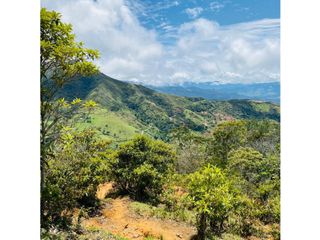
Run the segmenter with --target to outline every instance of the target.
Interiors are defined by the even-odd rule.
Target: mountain
[[[190,97],[202,97],[207,99],[216,100],[246,99],[268,101],[276,103],[280,103],[280,82],[263,83],[243,84],[219,84],[206,82],[204,83],[192,83],[188,82],[183,84],[171,86],[148,86],[148,87],[163,93],[174,94],[174,95]]]
[[[82,99],[94,99],[100,106],[93,115],[92,122],[86,125],[92,124],[98,127],[103,135],[120,140],[123,138],[128,138],[134,134],[142,131],[154,137],[165,139],[169,132],[173,129],[178,127],[185,126],[194,131],[203,132],[213,127],[217,122],[232,119],[272,119],[278,121],[280,120],[280,109],[278,105],[273,103],[247,100],[234,100],[224,101],[208,100],[198,97],[184,97],[161,93],[143,86],[120,81],[109,77],[101,73],[94,76],[78,78],[66,85],[59,94],[69,100],[78,97]]]

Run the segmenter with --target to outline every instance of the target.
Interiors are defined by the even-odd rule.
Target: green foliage
[[[195,220],[195,217],[193,212],[185,208],[168,209],[165,205],[161,204],[157,206],[153,206],[145,203],[137,202],[132,202],[130,205],[130,209],[131,209],[136,213],[141,216],[146,217],[154,217],[162,219],[168,219],[177,221],[181,221],[194,224]]]
[[[235,120],[233,121],[228,121],[218,124],[213,130],[211,137],[208,142],[207,147],[207,154],[212,159],[213,163],[221,167],[226,167],[229,151],[236,150],[241,147],[249,147],[261,152],[264,156],[277,154],[279,152],[280,138],[280,127],[279,123],[272,120]]]
[[[75,36],[72,32],[72,25],[61,22],[61,15],[53,11],[48,11],[42,7],[40,15],[41,25],[40,32],[40,50],[41,54],[40,59],[40,76],[41,98],[40,104],[41,110],[41,125],[40,129],[41,147],[41,220],[44,221],[45,208],[45,204],[43,196],[44,191],[48,192],[48,189],[44,189],[46,173],[46,169],[49,165],[48,160],[53,154],[55,141],[59,138],[62,127],[67,124],[68,120],[75,114],[81,105],[86,109],[90,111],[94,106],[93,102],[87,102],[82,105],[80,99],[76,98],[69,104],[63,98],[57,99],[57,93],[65,84],[69,82],[75,77],[79,75],[90,75],[97,72],[97,68],[92,61],[98,57],[98,51],[84,48],[82,42],[78,43],[75,40]]]
[[[41,239],[44,240],[67,240],[65,239],[72,240],[89,240],[87,239],[94,240],[102,240],[100,239],[107,240],[127,240],[127,238],[124,238],[105,231],[100,229],[96,229],[91,227],[86,229],[85,230],[84,232],[80,234],[73,231],[60,231],[56,229],[48,231],[49,230],[41,229]]]
[[[256,227],[256,225],[260,223],[259,222],[256,218],[257,211],[256,206],[257,203],[251,198],[250,198],[246,195],[240,192],[239,193],[236,198],[235,204],[233,212],[232,212],[228,222],[230,231],[244,237],[252,236],[257,234]]]
[[[249,120],[251,121],[246,121],[246,125],[248,134],[247,139],[247,146],[255,149],[265,155],[272,154],[279,152],[280,140],[280,125],[278,122],[270,120],[259,120],[261,121],[253,120]]]
[[[204,239],[212,234],[220,236],[225,231],[225,227],[224,225],[228,219],[234,207],[235,201],[235,194],[232,188],[232,184],[228,179],[225,173],[219,168],[208,165],[208,166],[190,175],[190,182],[188,187],[190,200],[192,203],[197,214],[197,223],[198,235],[200,239]]]
[[[206,150],[206,142],[207,142],[206,138],[200,135],[201,134],[196,134],[184,126],[179,128],[175,129],[171,132],[170,138],[173,140],[171,142],[176,146],[177,150],[177,157],[176,168],[177,172],[182,174],[191,173],[203,166],[207,157],[205,150]]]
[[[80,121],[76,123],[76,127],[81,130],[94,127],[98,130],[98,133],[101,138],[106,139],[112,140],[112,145],[116,145],[120,142],[123,142],[133,138],[136,134],[140,132],[138,124],[132,124],[133,119],[131,119],[129,114],[125,112],[117,114],[113,112],[103,109],[99,107],[95,107],[97,108],[90,114],[90,118],[91,122],[89,123],[85,121]],[[118,137],[113,137],[115,133]]]
[[[88,115],[93,109],[96,103],[92,101],[83,101],[78,98],[74,99],[70,102],[66,101],[63,97],[58,99],[50,102],[46,102],[42,104],[43,109],[42,109],[45,113],[42,112],[43,114],[41,133],[41,142],[42,152],[43,158],[48,153],[52,144],[54,144],[64,126],[71,126],[81,118],[83,119],[88,117]],[[77,116],[76,118],[73,116]]]
[[[74,208],[90,207],[94,207],[96,203],[95,197],[97,186],[107,180],[106,177],[109,172],[109,168],[105,151],[109,144],[108,142],[102,141],[95,138],[95,132],[88,130],[81,132],[74,132],[69,129],[65,129],[55,149],[54,156],[48,162],[48,167],[47,176],[45,180],[45,186],[42,197],[45,211],[44,226],[53,224],[57,226],[67,227],[70,222]]]
[[[149,201],[153,204],[158,203],[157,207],[136,202],[132,206],[136,212],[147,215],[189,222],[197,225],[199,238],[237,239],[233,233],[244,237],[255,236],[265,240],[271,236],[279,240],[280,202],[280,127],[279,122],[280,118],[279,107],[273,104],[243,100],[221,101],[210,101],[199,98],[186,98],[162,94],[141,86],[121,82],[99,73],[93,62],[98,56],[98,52],[84,47],[83,43],[76,43],[71,24],[62,23],[60,14],[43,8],[41,12],[41,195],[42,227],[49,228],[69,227],[74,210],[79,209],[86,213],[97,206],[96,191],[98,185],[106,181],[114,180],[119,189],[136,199]],[[45,230],[41,234],[44,239],[120,239],[112,235],[99,232],[53,234]],[[119,142],[126,141],[139,132],[171,142],[173,146],[154,140],[144,135],[136,137],[118,147]],[[108,138],[114,140],[114,150],[110,149]],[[87,128],[95,126],[98,133]],[[70,128],[74,126],[78,127],[76,132]],[[204,132],[209,129],[213,129],[212,133]],[[233,234],[224,235],[226,231]]]
[[[239,180],[244,180],[244,186],[243,190],[248,194],[251,194],[251,196],[258,196],[260,200],[265,201],[271,193],[270,192],[274,189],[278,188],[277,183],[279,183],[280,175],[280,162],[278,157],[273,155],[264,157],[261,153],[251,148],[239,148],[239,149],[231,151],[228,158],[228,171],[233,175],[235,175],[241,179]]]
[[[119,150],[115,154],[115,160],[112,166],[112,172],[115,180],[121,189],[131,194],[135,199],[156,199],[161,191],[167,177],[173,171],[173,167],[176,157],[175,153],[170,146],[160,141],[155,141],[145,136],[141,135],[136,137],[132,140],[120,146]]]
[[[250,201],[254,202],[254,206],[249,204],[243,205],[238,216],[246,216],[247,219],[240,218],[241,235],[242,234],[246,235],[255,233],[253,229],[248,226],[253,226],[257,221],[262,221],[266,224],[273,223],[279,223],[280,219],[280,163],[278,155],[274,155],[264,156],[257,151],[251,148],[239,148],[239,149],[231,151],[228,158],[228,170],[231,177],[237,177],[237,186],[242,193],[250,197]],[[245,225],[246,222],[251,224]]]
[[[139,125],[138,129],[147,133],[153,137],[162,139],[166,141],[171,140],[168,135],[172,130],[182,126],[196,132],[202,133],[211,128],[221,121],[231,119],[279,119],[278,106],[270,103],[265,103],[270,106],[270,112],[262,112],[257,110],[251,106],[252,101],[243,100],[233,101],[215,101],[205,100],[201,98],[188,98],[158,93],[152,90],[142,86],[123,82],[111,78],[101,73],[88,77],[80,77],[69,83],[60,91],[60,95],[69,100],[78,97],[85,99],[92,99],[98,103],[103,108],[113,112],[121,118],[122,112],[126,112],[131,116],[128,120],[130,125]]]
[[[97,69],[92,61],[98,57],[98,51],[84,48],[82,43],[75,42],[75,37],[72,33],[72,25],[61,22],[61,16],[59,13],[52,11],[48,11],[42,7],[40,16],[41,22],[41,57],[40,62],[41,78],[41,132],[43,155],[48,147],[46,138],[49,136],[55,135],[59,129],[52,129],[57,125],[61,124],[61,119],[65,119],[60,111],[64,108],[70,108],[79,105],[81,101],[78,98],[72,101],[70,105],[66,104],[65,103],[63,98],[55,102],[58,90],[62,88],[65,84],[71,81],[76,75],[90,75],[97,72]],[[92,102],[89,101],[83,104],[85,108],[89,108],[93,107]],[[72,110],[69,115],[75,114]]]
[[[228,160],[228,169],[231,173],[236,175],[255,185],[261,182],[262,178],[267,177],[268,173],[267,174],[268,169],[263,169],[264,162],[263,155],[259,152],[254,149],[250,148],[243,148],[241,147],[236,150],[229,151]]]
[[[65,103],[63,98],[57,101],[53,101],[57,98],[57,91],[79,74],[84,75],[89,75],[98,71],[92,61],[98,57],[98,51],[84,48],[82,43],[75,42],[75,37],[72,33],[72,25],[61,22],[61,15],[53,11],[48,11],[42,7],[40,16],[41,22],[41,40],[40,44],[41,52],[40,62],[41,82],[41,134],[42,160],[45,161],[48,150],[59,132],[60,128],[55,126],[60,126],[66,118],[61,111],[79,105],[81,101],[75,98],[70,105]],[[69,116],[75,113],[73,111],[69,111]],[[84,105],[86,108],[90,107],[85,103]]]
[[[247,132],[246,126],[244,121],[229,121],[221,123],[215,127],[212,136],[212,140],[208,147],[208,154],[212,156],[213,162],[219,166],[224,167],[227,163],[227,157],[229,152],[233,149],[237,149],[246,142]]]
[[[89,75],[98,71],[92,61],[99,56],[98,51],[84,48],[82,42],[75,42],[75,36],[72,32],[72,27],[70,24],[66,24],[61,21],[61,14],[54,11],[49,11],[42,7],[40,16],[41,22],[41,27],[40,31],[41,35],[41,40],[40,44],[41,48],[41,92],[42,100],[48,101],[51,100],[57,89],[62,87],[67,82],[77,75]]]

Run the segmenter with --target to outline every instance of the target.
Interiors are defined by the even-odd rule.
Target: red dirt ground
[[[185,240],[190,239],[196,232],[195,228],[192,227],[185,224],[169,220],[165,220],[149,217],[148,218],[137,215],[129,210],[129,205],[131,201],[128,197],[122,198],[118,197],[107,202],[102,210],[102,216],[91,218],[87,220],[84,220],[83,225],[87,227],[92,227],[99,228],[120,236],[132,239],[142,240],[147,236],[151,236],[157,238],[161,238],[165,240],[179,240],[183,239]],[[105,183],[107,184],[100,185],[97,194],[97,198],[103,199],[112,189],[112,183]]]

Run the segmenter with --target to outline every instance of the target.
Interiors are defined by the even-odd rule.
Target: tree
[[[96,137],[96,132],[90,129],[78,132],[65,127],[57,142],[54,153],[54,157],[49,157],[48,162],[47,176],[45,180],[46,186],[43,192],[43,201],[45,212],[42,224],[44,228],[51,224],[59,226],[67,227],[70,220],[69,213],[73,212],[74,208],[90,207],[94,207],[96,203],[96,198],[95,196],[98,185],[106,181],[109,174],[108,156],[106,150],[111,142],[100,140]]]
[[[257,150],[263,154],[264,155],[270,154],[271,153],[275,153],[278,151],[278,147],[280,143],[280,124],[277,122],[273,120],[247,120],[246,122],[247,132],[248,132],[247,137],[247,142],[246,146],[251,147]]]
[[[231,177],[237,177],[237,184],[242,192],[249,196],[251,199],[255,200],[255,208],[258,213],[259,219],[266,223],[278,223],[280,219],[280,198],[279,200],[280,192],[280,160],[277,154],[266,156],[264,156],[259,152],[254,149],[242,147],[236,150],[232,150],[229,154],[228,159],[228,170]]]
[[[175,129],[171,132],[171,136],[170,136],[172,144],[176,145],[177,151],[177,155],[176,168],[177,172],[183,174],[187,173],[191,173],[195,171],[201,167],[205,162],[207,156],[205,151],[206,143],[207,139],[199,134],[192,133],[190,129],[184,127],[180,127]]]
[[[231,121],[223,122],[217,125],[213,132],[212,136],[212,140],[208,147],[208,153],[212,158],[214,163],[221,167],[226,167],[228,154],[232,149],[236,149],[243,145],[246,141],[247,131],[244,121],[236,120],[238,121]]]
[[[236,150],[232,150],[229,154],[228,159],[228,170],[232,172],[232,173],[242,177],[243,178],[247,181],[253,184],[257,184],[262,176],[263,175],[267,173],[261,173],[263,163],[264,159],[262,154],[254,149],[250,148],[246,148],[240,147],[240,148]]]
[[[152,200],[157,200],[158,196],[161,192],[164,184],[168,176],[173,170],[174,163],[176,159],[176,155],[171,146],[159,140],[155,141],[143,135],[134,138],[133,140],[121,145],[119,149],[114,156],[115,160],[112,166],[112,170],[114,178],[120,189],[128,193],[133,197],[137,199]]]
[[[209,165],[190,175],[190,180],[188,188],[190,200],[197,214],[197,220],[198,238],[202,240],[210,236],[211,233],[219,236],[223,233],[225,229],[224,225],[233,209],[235,197],[235,193],[233,190],[231,182],[228,179],[225,173],[219,168]]]
[[[233,175],[237,176],[245,181],[244,183],[247,193],[251,193],[251,195],[255,193],[260,189],[260,184],[268,184],[261,188],[261,193],[258,195],[263,196],[262,192],[265,190],[270,189],[266,186],[270,186],[270,181],[280,179],[280,163],[279,158],[273,155],[265,157],[259,152],[254,149],[246,147],[246,148],[241,147],[237,150],[233,150],[229,153],[228,160],[228,171]]]
[[[64,99],[57,100],[57,93],[64,85],[80,75],[88,75],[96,73],[97,69],[93,62],[98,56],[98,51],[84,48],[83,43],[75,41],[75,36],[72,32],[72,25],[61,22],[61,15],[53,11],[48,11],[42,7],[40,16],[41,20],[41,27],[40,31],[41,37],[40,48],[41,52],[40,61],[41,105],[41,126],[40,130],[41,154],[41,192],[43,192],[45,175],[45,170],[48,165],[47,161],[49,156],[52,155],[52,144],[58,139],[60,131],[70,117],[81,104],[80,99],[75,99],[70,105],[64,101]],[[91,103],[85,106],[91,108],[95,104]],[[43,216],[43,209],[41,206],[41,211]]]

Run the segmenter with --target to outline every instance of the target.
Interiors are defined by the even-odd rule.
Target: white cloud
[[[87,47],[99,49],[102,58],[97,62],[102,72],[114,78],[156,85],[173,84],[188,81],[198,82],[205,81],[236,82],[266,82],[279,80],[280,51],[279,30],[280,23],[278,19],[268,19],[225,26],[221,26],[217,23],[202,18],[185,23],[180,26],[172,28],[166,25],[161,26],[170,28],[170,38],[176,40],[169,45],[159,41],[161,36],[155,31],[144,28],[124,0],[99,0],[95,2],[91,0],[66,0],[62,2],[47,0],[42,0],[42,5],[62,13],[64,21],[72,23],[78,40],[84,41]]]
[[[188,8],[184,11],[188,14],[189,17],[193,19],[198,17],[203,11],[203,8],[199,7],[194,7],[196,8]]]
[[[212,11],[217,12],[221,12],[219,11],[225,7],[225,5],[219,2],[211,2],[209,5],[209,7]]]

